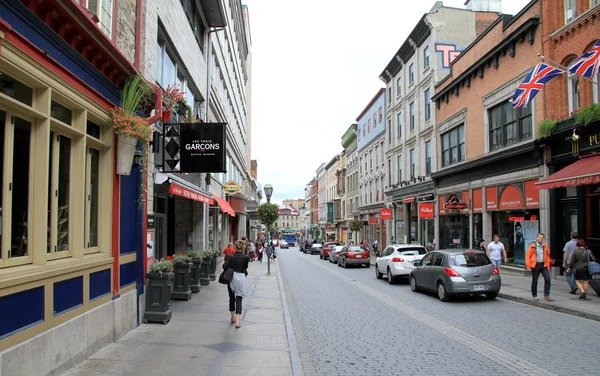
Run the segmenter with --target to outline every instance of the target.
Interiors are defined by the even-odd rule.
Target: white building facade
[[[316,171],[317,178],[318,184],[318,192],[317,196],[318,206],[318,217],[319,239],[325,239],[325,231],[327,216],[327,176],[324,162]]]

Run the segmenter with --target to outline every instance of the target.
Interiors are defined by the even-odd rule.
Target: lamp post
[[[266,197],[267,203],[270,203],[270,200],[272,196],[273,191],[273,187],[269,184],[266,184],[264,188],[265,195]],[[270,225],[271,224],[267,223],[267,237],[268,241],[267,242],[268,246],[271,246],[270,235]],[[268,257],[267,260],[267,267],[268,269],[267,274],[270,275],[270,258],[272,257]],[[273,247],[273,254],[274,252],[275,251]]]

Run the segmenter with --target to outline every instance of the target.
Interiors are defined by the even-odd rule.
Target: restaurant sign
[[[240,191],[241,189],[240,185],[237,182],[233,181],[227,181],[223,186],[224,191],[228,193],[229,194],[234,194]]]
[[[461,196],[457,194],[450,194],[446,199],[446,201],[444,205],[445,210],[449,212],[457,212],[468,208],[467,203],[463,202]]]
[[[222,173],[226,172],[225,159],[226,139],[225,135],[226,127],[226,123],[179,123],[177,124],[164,124],[164,130],[163,134],[164,140],[163,166],[163,172],[192,173]]]

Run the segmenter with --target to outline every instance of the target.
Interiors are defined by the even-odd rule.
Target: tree
[[[279,209],[278,205],[269,203],[263,203],[258,209],[258,215],[260,222],[269,227],[276,222],[279,216]]]
[[[351,231],[359,231],[363,228],[363,224],[362,221],[356,220],[354,220],[350,222],[349,227]]]

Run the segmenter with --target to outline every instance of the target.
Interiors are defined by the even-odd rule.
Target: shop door
[[[574,231],[578,232],[578,212],[577,207],[575,203],[569,203],[563,205],[563,219],[564,223],[560,227],[562,230],[561,236],[562,244],[563,245],[570,240],[570,234]]]
[[[155,250],[154,251],[155,259],[159,260],[162,259],[166,259],[167,253],[167,219],[165,214],[155,214],[155,243],[154,241]]]

